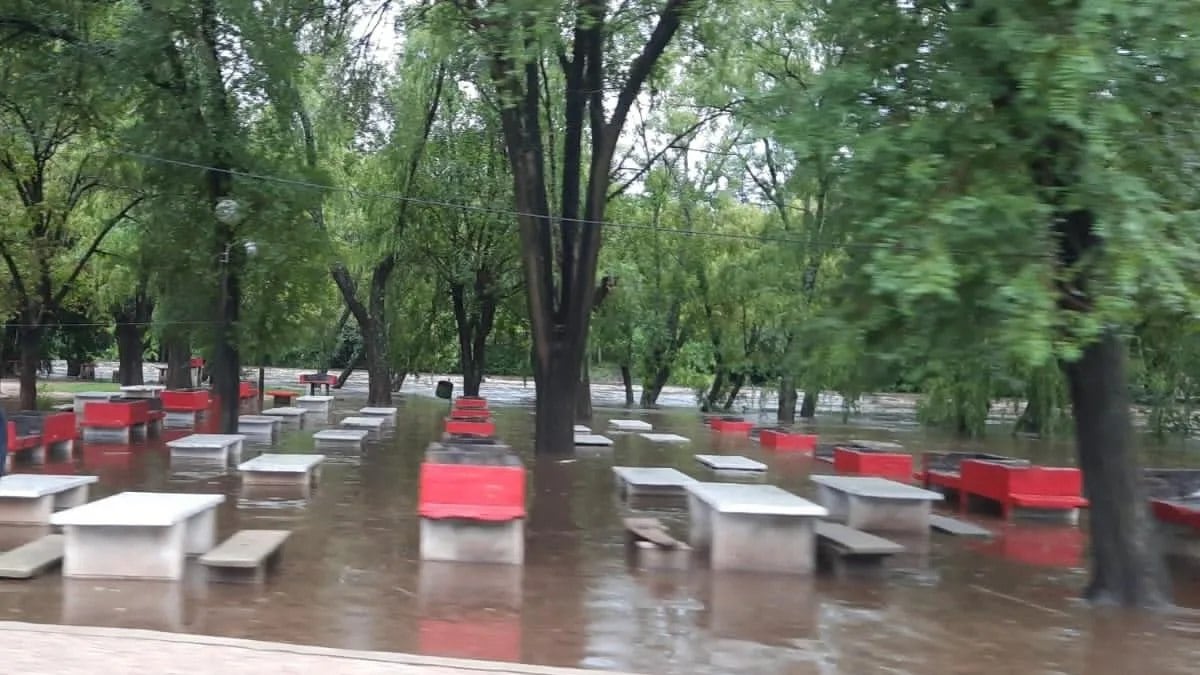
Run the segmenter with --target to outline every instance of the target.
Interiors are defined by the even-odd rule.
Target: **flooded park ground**
[[[710,572],[702,566],[686,571],[644,571],[629,565],[621,519],[628,511],[617,498],[611,466],[668,466],[703,478],[693,453],[742,454],[768,464],[767,481],[810,498],[814,493],[808,476],[832,469],[807,457],[766,452],[748,437],[716,435],[703,425],[685,390],[669,394],[676,407],[644,413],[599,407],[592,427],[602,430],[610,419],[634,416],[692,440],[686,445],[657,445],[635,435],[612,435],[615,445],[546,460],[531,457],[533,383],[485,384],[501,438],[526,455],[531,498],[523,567],[419,562],[416,478],[425,446],[440,436],[447,404],[429,397],[431,381],[406,385],[397,425],[360,452],[330,452],[320,483],[308,498],[283,500],[243,492],[235,470],[173,462],[160,440],[123,450],[84,444],[73,461],[18,469],[97,474],[93,499],[128,490],[223,493],[228,497],[217,513],[220,540],[241,528],[292,529],[280,566],[263,587],[206,583],[194,569],[179,583],[64,579],[54,573],[26,582],[0,583],[0,620],[149,629],[355,649],[392,651],[647,673],[1192,673],[1200,656],[1200,611],[1200,573],[1185,568],[1173,570],[1179,613],[1152,617],[1089,609],[1075,599],[1086,578],[1086,540],[1081,527],[971,517],[997,535],[986,541],[936,535],[910,542],[881,578],[797,577]],[[814,428],[826,440],[860,438],[896,441],[915,451],[965,447],[919,428],[903,412],[869,409],[845,426],[828,414]],[[970,448],[1063,464],[1073,463],[1071,445],[997,435]],[[281,435],[274,452],[310,452],[315,425]],[[365,403],[353,386],[338,395],[330,424]],[[1149,465],[1183,463],[1185,448],[1147,449]],[[665,510],[654,514],[682,532],[687,512]],[[600,404],[611,404],[616,396],[602,390]]]

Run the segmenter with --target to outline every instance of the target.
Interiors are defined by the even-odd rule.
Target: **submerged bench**
[[[658,518],[644,518],[630,517],[623,520],[627,536],[627,543],[637,555],[639,565],[652,568],[686,569],[693,549],[687,544],[674,538]]]
[[[50,534],[11,550],[0,555],[0,578],[15,579],[29,579],[60,563],[63,559],[65,547],[65,537],[60,534]]]
[[[987,537],[991,537],[992,533],[988,530],[971,523],[942,515],[934,514],[929,515],[929,522],[931,529],[948,534],[956,536]]]
[[[265,578],[266,572],[277,564],[284,543],[292,532],[285,530],[241,530],[199,558],[199,562],[209,569],[210,576],[214,581],[229,582],[262,582]]]
[[[848,569],[864,569],[878,568],[887,557],[904,551],[904,547],[898,543],[841,524],[822,521],[816,524],[816,531],[818,546],[818,554],[821,561],[830,565],[836,574],[840,574]]]

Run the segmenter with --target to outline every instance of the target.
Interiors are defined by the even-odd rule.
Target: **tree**
[[[512,175],[532,333],[537,394],[535,449],[540,455],[572,451],[575,404],[593,306],[596,270],[615,149],[632,105],[694,4],[693,0],[665,0],[654,14],[646,2],[623,3],[621,21],[615,20],[604,0],[576,0],[562,16],[553,8],[509,1],[450,0],[480,42],[488,63],[490,85],[500,106],[502,132]],[[544,119],[559,116],[562,121],[561,183],[557,209],[553,210],[546,186],[553,174],[548,171]],[[618,78],[611,114],[606,113],[604,92],[610,89],[606,50],[627,46],[633,36],[649,28],[649,36]],[[543,88],[553,84],[546,76],[543,55],[557,58],[563,77],[561,96],[552,100]],[[570,25],[564,38],[557,29],[561,21]],[[638,17],[654,16],[651,27]]]
[[[1198,124],[1185,110],[1195,102],[1199,49],[1184,27],[1200,21],[1200,7],[1188,3],[972,2],[952,4],[878,2],[868,6],[821,5],[814,12],[815,34],[843,56],[815,85],[861,132],[845,151],[851,158],[845,194],[860,196],[850,205],[855,221],[853,263],[861,274],[847,275],[846,308],[877,349],[902,337],[936,344],[932,335],[969,322],[973,335],[988,334],[988,345],[1035,369],[1058,361],[1065,373],[1075,424],[1077,453],[1089,499],[1092,575],[1084,595],[1095,602],[1152,607],[1165,602],[1169,591],[1133,449],[1126,338],[1147,310],[1182,318],[1195,316],[1195,194]]]

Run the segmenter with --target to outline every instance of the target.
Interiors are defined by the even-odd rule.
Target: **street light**
[[[227,240],[224,249],[218,256],[221,268],[219,302],[218,331],[215,348],[216,363],[213,386],[220,403],[221,428],[223,433],[237,433],[240,402],[240,357],[233,333],[239,314],[240,295],[235,273],[230,270],[231,255],[235,242],[233,229],[244,219],[240,204],[232,198],[221,198],[214,206],[214,216],[223,226],[219,231],[221,236]],[[243,244],[248,255],[258,249],[251,241]]]

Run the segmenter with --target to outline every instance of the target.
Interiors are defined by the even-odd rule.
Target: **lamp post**
[[[240,287],[234,258],[238,244],[234,237],[234,229],[243,219],[240,204],[231,198],[221,198],[214,207],[214,215],[222,226],[219,230],[225,248],[219,255],[220,276],[218,328],[215,347],[214,390],[220,402],[221,431],[228,434],[237,433],[240,402],[240,356],[234,333],[239,316],[240,304]],[[247,256],[252,256],[258,251],[255,242],[245,241],[240,243]]]

